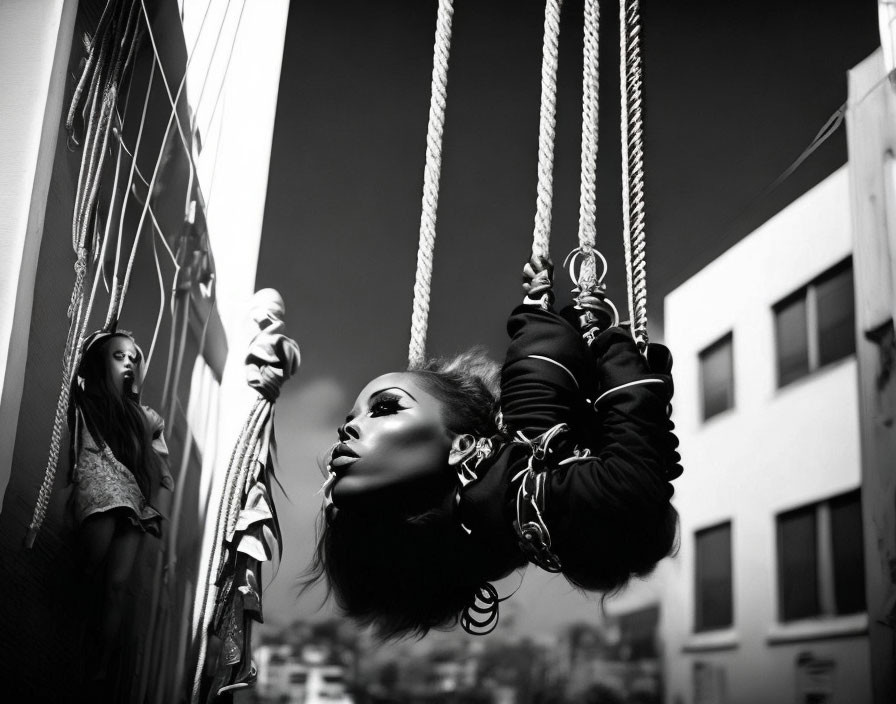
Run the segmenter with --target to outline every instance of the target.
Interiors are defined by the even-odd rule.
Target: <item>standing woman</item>
[[[74,510],[79,532],[84,576],[98,585],[100,591],[99,656],[92,677],[96,680],[106,680],[121,626],[126,588],[143,535],[148,532],[160,536],[162,515],[149,503],[152,493],[159,485],[169,490],[174,488],[167,461],[168,452],[163,433],[164,423],[157,412],[139,403],[144,355],[129,332],[94,332],[84,343],[81,361],[72,391],[72,402],[69,413]]]

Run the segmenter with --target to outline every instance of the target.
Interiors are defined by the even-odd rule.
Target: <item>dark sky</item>
[[[257,284],[279,288],[287,304],[287,324],[303,351],[301,374],[277,405],[284,483],[294,503],[286,528],[295,535],[272,591],[275,604],[291,604],[291,582],[309,551],[313,507],[320,502],[308,489],[320,483],[312,459],[324,448],[357,392],[371,377],[406,364],[418,230],[436,7],[436,0],[291,0]],[[654,0],[642,2],[645,92],[648,284],[653,339],[661,338],[662,297],[846,160],[845,132],[841,129],[780,187],[759,197],[806,147],[830,115],[846,100],[846,72],[878,47],[876,0],[756,0],[748,2]],[[456,0],[428,350],[444,354],[482,342],[499,359],[503,353],[505,316],[519,298],[519,272],[531,246],[535,200],[543,2],[532,0]],[[576,244],[581,100],[582,0],[568,0],[564,5],[560,57],[552,255],[557,262]],[[610,295],[624,308],[619,161],[618,28],[615,4],[603,2],[597,247],[608,255]],[[569,288],[560,276],[558,290]]]

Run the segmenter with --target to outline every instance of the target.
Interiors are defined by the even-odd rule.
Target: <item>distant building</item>
[[[254,657],[257,668],[257,679],[255,685],[255,692],[260,699],[265,700],[269,699],[276,700],[282,696],[288,694],[290,670],[294,662],[293,650],[291,646],[278,644],[272,645],[265,644],[255,648]]]
[[[254,655],[258,670],[258,677],[254,686],[256,696],[263,701],[288,702],[292,704],[352,704],[352,699],[347,691],[346,668],[334,660],[334,655],[328,647],[308,645],[296,652],[291,645],[262,645],[255,650]]]
[[[667,296],[665,339],[675,355],[675,415],[686,473],[676,483],[675,503],[681,515],[680,556],[661,567],[662,590],[661,633],[665,648],[666,700],[669,704],[791,704],[855,704],[870,701],[870,672],[863,550],[860,440],[848,165],[844,166]]]

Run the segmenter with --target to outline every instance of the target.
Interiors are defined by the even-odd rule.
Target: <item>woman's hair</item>
[[[445,414],[444,423],[449,430],[456,433],[469,433],[477,437],[491,437],[497,433],[496,415],[500,390],[500,366],[489,358],[483,347],[475,347],[456,356],[435,358],[411,367],[408,371],[414,375],[423,388],[442,403]]]
[[[521,551],[512,564],[509,557],[487,553],[481,542],[469,538],[450,511],[439,506],[410,517],[393,512],[381,505],[343,510],[331,504],[320,514],[316,552],[303,580],[303,590],[326,577],[328,592],[345,613],[364,625],[372,625],[380,637],[423,636],[431,629],[449,628],[457,624],[461,613],[472,604],[482,583],[501,578],[527,562]],[[608,462],[596,479],[602,491],[589,492],[589,506],[565,506],[562,515],[548,517],[550,521],[572,521],[574,527],[561,531],[566,535],[603,535],[604,539],[583,545],[556,546],[566,578],[577,588],[611,594],[623,588],[632,577],[648,575],[659,561],[675,549],[678,514],[669,502],[669,483],[650,472],[634,472]],[[455,357],[432,360],[409,370],[429,393],[442,402],[446,426],[455,433],[486,437],[503,434],[496,421],[499,367],[478,348]],[[576,520],[588,522],[588,530],[577,530]]]
[[[449,628],[457,624],[462,610],[473,604],[478,588],[485,582],[508,574],[516,565],[501,570],[492,557],[465,533],[451,511],[437,505],[417,515],[402,515],[383,510],[377,505],[361,508],[341,509],[331,505],[320,514],[316,552],[303,581],[303,590],[324,578],[340,609],[362,624],[373,625],[379,637],[424,636],[430,629]],[[495,417],[497,411],[499,366],[478,347],[453,357],[434,359],[408,369],[425,389],[442,403],[445,426],[454,433],[491,437],[499,432]],[[445,473],[454,474],[446,461]],[[445,486],[456,486],[454,479]]]
[[[87,345],[78,368],[78,376],[83,379],[83,387],[76,382],[73,386],[72,395],[73,405],[79,409],[91,434],[97,442],[105,443],[120,462],[130,470],[143,494],[148,499],[151,486],[149,464],[153,459],[151,429],[140,406],[138,396],[110,383],[106,368],[105,349],[114,337],[124,337],[134,341],[130,333],[120,331]],[[143,359],[138,347],[138,365],[142,365]],[[73,443],[80,442],[80,438],[73,438]]]

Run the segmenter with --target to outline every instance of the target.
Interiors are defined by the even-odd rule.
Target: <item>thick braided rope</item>
[[[90,87],[87,98],[90,108],[72,221],[72,244],[76,254],[75,279],[67,315],[70,320],[63,356],[63,372],[52,429],[47,463],[25,540],[26,547],[32,547],[46,514],[53,486],[63,439],[63,428],[70,398],[71,383],[79,362],[79,346],[89,320],[93,297],[85,310],[85,283],[89,259],[98,243],[99,235],[94,221],[102,169],[106,156],[113,114],[117,106],[118,88],[129,66],[129,62],[139,38],[133,0],[129,10],[126,2],[118,6],[117,22],[112,21],[114,2],[110,1],[104,9],[66,120],[66,125],[70,130],[89,75]],[[89,242],[87,234],[92,223],[95,231]]]
[[[600,13],[598,0],[585,0],[584,10],[583,55],[583,92],[581,134],[580,188],[579,228],[578,232],[579,250],[582,254],[581,265],[576,283],[578,290],[585,291],[598,284],[595,258],[592,254],[596,238],[596,175],[599,131],[598,127],[599,107],[599,35]]]
[[[433,57],[432,78],[420,227],[409,350],[409,365],[419,364],[424,359],[435,241],[444,118],[447,96],[447,77],[451,38],[451,26],[453,14],[453,0],[439,0]]]
[[[74,92],[65,124],[67,132],[71,135],[73,131],[74,120],[81,97],[89,77],[93,76],[93,67],[97,59],[97,38],[105,35],[105,28],[111,17],[111,11],[115,0],[107,0],[88,50],[88,55],[80,78]],[[77,144],[77,140],[73,140],[73,144]]]
[[[250,442],[246,444],[244,451],[239,460],[237,477],[234,483],[233,491],[228,504],[224,528],[224,535],[226,540],[235,530],[240,512],[243,506],[243,496],[249,473],[257,461],[263,444],[262,439],[263,431],[270,419],[273,406],[271,402],[266,400],[262,407],[262,412],[253,428]]]
[[[533,256],[548,258],[550,240],[553,192],[553,170],[556,112],[556,102],[559,38],[562,0],[546,0],[541,72],[541,92],[537,176],[537,195],[532,248]]]
[[[596,174],[599,134],[599,37],[600,13],[598,0],[585,0],[584,18],[583,69],[583,95],[581,149],[580,204],[578,237],[580,249],[587,252],[594,246],[596,238]]]
[[[70,321],[63,356],[63,373],[51,432],[50,447],[47,463],[25,540],[26,547],[32,547],[46,514],[55,478],[63,437],[63,427],[69,403],[71,381],[78,362],[78,346],[89,315],[84,315],[84,287],[88,266],[88,251],[86,239],[87,224],[82,221],[84,190],[91,190],[92,171],[95,167],[97,123],[104,124],[98,106],[101,101],[105,110],[106,101],[99,99],[99,88],[107,51],[110,43],[108,36],[102,36],[99,56],[95,65],[96,74],[91,81],[91,112],[85,148],[79,173],[79,187],[77,191],[73,219],[73,244],[77,257],[74,265],[75,278],[67,314]]]
[[[106,67],[109,40],[105,36],[101,44],[99,56],[93,68],[95,72],[91,82],[88,97],[90,108],[77,186],[75,192],[75,202],[73,210],[72,239],[72,245],[75,250],[82,244],[80,237],[82,230],[80,221],[83,213],[82,205],[94,167],[94,161],[96,156],[94,135],[98,122],[101,76]]]
[[[220,567],[223,549],[223,536],[230,505],[235,494],[234,488],[246,450],[258,428],[258,422],[269,403],[259,394],[252,407],[234,446],[226,472],[222,493],[218,507],[214,534],[206,570],[205,589],[197,594],[196,611],[200,616],[196,623],[193,637],[194,643],[198,638],[199,646],[197,663],[194,675],[191,702],[198,702],[201,682],[201,678],[207,652],[208,640],[208,628],[215,605],[215,581]]]
[[[647,302],[645,246],[646,242],[644,190],[642,93],[641,27],[639,9],[639,0],[620,0],[620,77],[621,99],[623,215],[627,283],[632,334],[640,349],[645,350],[648,341],[647,328]]]
[[[25,539],[25,546],[31,549],[45,517],[51,495],[63,437],[63,428],[69,403],[71,375],[77,363],[78,320],[73,315],[69,328],[63,360],[63,373],[51,435],[49,454],[43,478]],[[76,278],[72,296],[73,304],[75,300],[79,301],[77,307],[79,314],[83,301],[84,279],[87,266],[86,262],[87,254],[85,249],[81,247],[75,266]]]

